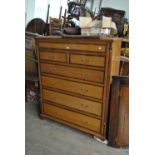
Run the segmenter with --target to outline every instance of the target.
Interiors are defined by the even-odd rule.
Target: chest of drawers
[[[110,73],[111,55],[110,48],[113,41],[106,39],[102,40],[98,38],[65,38],[57,37],[59,38],[47,37],[37,37],[36,40],[36,45],[38,54],[39,62],[39,70],[41,97],[41,116],[57,121],[91,134],[103,139],[105,138],[108,100],[110,77]]]

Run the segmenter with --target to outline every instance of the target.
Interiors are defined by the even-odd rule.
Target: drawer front
[[[36,75],[37,73],[37,68],[35,63],[29,60],[25,60],[25,72],[30,73]]]
[[[44,103],[43,106],[45,115],[46,114],[54,117],[68,122],[71,123],[78,125],[82,127],[84,127],[91,130],[98,132],[100,131],[100,120],[93,118],[77,113],[63,109],[55,106]]]
[[[103,83],[104,77],[104,72],[100,71],[98,71],[87,69],[78,68],[66,66],[57,65],[51,64],[47,64],[41,63],[40,68],[41,68],[41,72],[50,73],[51,73],[64,76],[69,77],[85,80],[96,82]]]
[[[47,60],[55,61],[60,62],[66,62],[67,58],[66,53],[49,52],[41,51],[40,51],[40,59]]]
[[[59,89],[66,91],[68,91],[76,93],[87,96],[92,97],[99,99],[102,99],[103,89],[103,88],[98,86],[94,86],[87,84],[79,83],[75,82],[62,79],[60,79],[53,77],[49,77],[43,76],[41,77],[42,85],[45,86],[56,88]]]
[[[67,106],[73,108],[87,112],[98,115],[100,116],[101,114],[101,105],[102,107],[101,103],[96,102],[80,98],[69,95],[68,95],[61,93],[60,93],[53,91],[43,89],[42,93],[43,97],[43,99],[45,99],[59,104]]]
[[[104,67],[105,65],[105,57],[93,56],[81,55],[71,54],[70,57],[70,63],[77,64],[87,65],[94,66]]]
[[[26,48],[25,52],[25,56],[34,58],[35,56],[34,55],[34,51],[28,50]]]
[[[50,48],[59,49],[74,50],[86,51],[93,52],[105,52],[106,50],[106,46],[104,45],[99,45],[83,44],[71,44],[55,43],[39,43],[39,47],[42,48]]]

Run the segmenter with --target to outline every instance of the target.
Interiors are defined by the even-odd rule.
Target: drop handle
[[[81,62],[84,63],[89,63],[90,62],[89,59],[81,59]]]
[[[80,105],[84,108],[88,108],[90,106],[82,104]]]
[[[89,123],[86,121],[80,121],[82,122],[80,123],[85,125]]]
[[[81,88],[81,92],[86,93],[88,92],[88,89],[85,89]]]

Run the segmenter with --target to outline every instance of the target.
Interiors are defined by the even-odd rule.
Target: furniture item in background
[[[27,32],[37,33],[41,35],[44,35],[46,31],[46,23],[40,18],[35,18],[33,19],[27,24],[26,29]]]
[[[111,71],[111,77],[115,75],[119,75],[120,67],[120,62],[121,48],[121,38],[115,38],[113,39],[112,48],[112,56]]]
[[[108,99],[110,84],[110,73],[111,53],[110,51],[111,47],[112,39],[101,39],[93,37],[77,37],[70,36],[66,37],[36,37],[36,46],[38,50],[39,58],[40,91],[41,93],[41,117],[44,117],[52,119],[78,129],[96,136],[102,139],[105,139],[107,117]]]
[[[81,29],[77,27],[66,27],[65,29],[64,27],[63,33],[69,35],[80,35],[81,33]]]
[[[128,39],[116,38],[113,39],[112,48],[112,55],[111,72],[111,76],[117,76],[119,75],[124,76],[128,76],[129,74],[129,43]]]
[[[25,62],[25,71],[32,74],[37,74],[37,63],[36,65],[37,61],[37,54],[35,50],[35,40],[34,38],[38,36],[39,36],[39,35],[35,33],[25,32],[25,59],[26,57]]]
[[[116,23],[117,29],[117,33],[119,37],[122,37],[123,36],[124,24],[124,19],[125,11],[121,10],[119,10],[112,8],[101,8],[100,13],[100,19],[102,19],[102,16],[112,17],[112,21]]]
[[[113,76],[112,79],[111,89],[110,102],[110,107],[109,120],[108,141],[110,146],[119,147],[128,147],[129,145],[129,77],[121,76]]]
[[[25,99],[27,100],[28,95],[30,91],[27,90],[31,90],[33,89],[30,89],[30,87],[34,89],[33,90],[36,90],[36,93],[35,92],[33,93],[38,94],[38,91],[40,90],[37,90],[39,86],[39,82],[38,67],[38,61],[37,54],[35,48],[35,42],[34,38],[38,36],[37,34],[28,32],[25,32],[25,83],[26,81],[25,86]],[[38,98],[37,96],[36,98]]]

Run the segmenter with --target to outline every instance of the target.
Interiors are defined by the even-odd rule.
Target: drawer
[[[34,58],[35,57],[34,53],[35,54],[33,50],[29,50],[25,49],[25,56]]]
[[[37,67],[35,63],[29,60],[25,60],[25,72],[28,72],[26,73],[37,75]]]
[[[103,83],[104,77],[104,72],[100,71],[93,70],[87,69],[78,68],[66,66],[57,65],[51,64],[47,64],[41,63],[40,66],[41,72],[48,73],[50,73],[63,76],[75,78],[79,79],[86,80],[94,82]]]
[[[70,54],[70,63],[77,64],[86,65],[95,66],[104,67],[105,65],[105,57],[99,56],[90,56],[84,55]]]
[[[101,113],[101,108],[102,110],[101,105],[102,107],[101,103],[96,102],[80,98],[65,94],[49,90],[43,89],[42,91],[42,95],[43,99],[53,102],[63,105],[76,109],[80,110],[94,114],[99,115],[100,117]]]
[[[86,116],[78,113],[74,112],[64,109],[51,105],[44,103],[43,104],[44,113],[51,116],[61,120],[67,121],[67,122],[75,124],[88,129],[98,132],[100,131],[100,120]]]
[[[95,86],[87,84],[79,83],[75,82],[62,79],[60,79],[53,77],[49,77],[43,76],[41,77],[42,85],[45,86],[51,87],[59,89],[66,91],[68,91],[76,93],[87,96],[92,97],[99,99],[102,99],[103,91],[103,87]]]
[[[93,52],[105,52],[106,50],[106,46],[104,45],[99,45],[83,44],[72,44],[56,43],[41,43],[43,42],[39,43],[39,47],[42,48],[50,48],[59,49],[74,50],[86,51]]]
[[[52,52],[40,51],[40,59],[47,60],[55,61],[60,62],[66,62],[67,58],[67,57],[66,53],[64,53]]]

